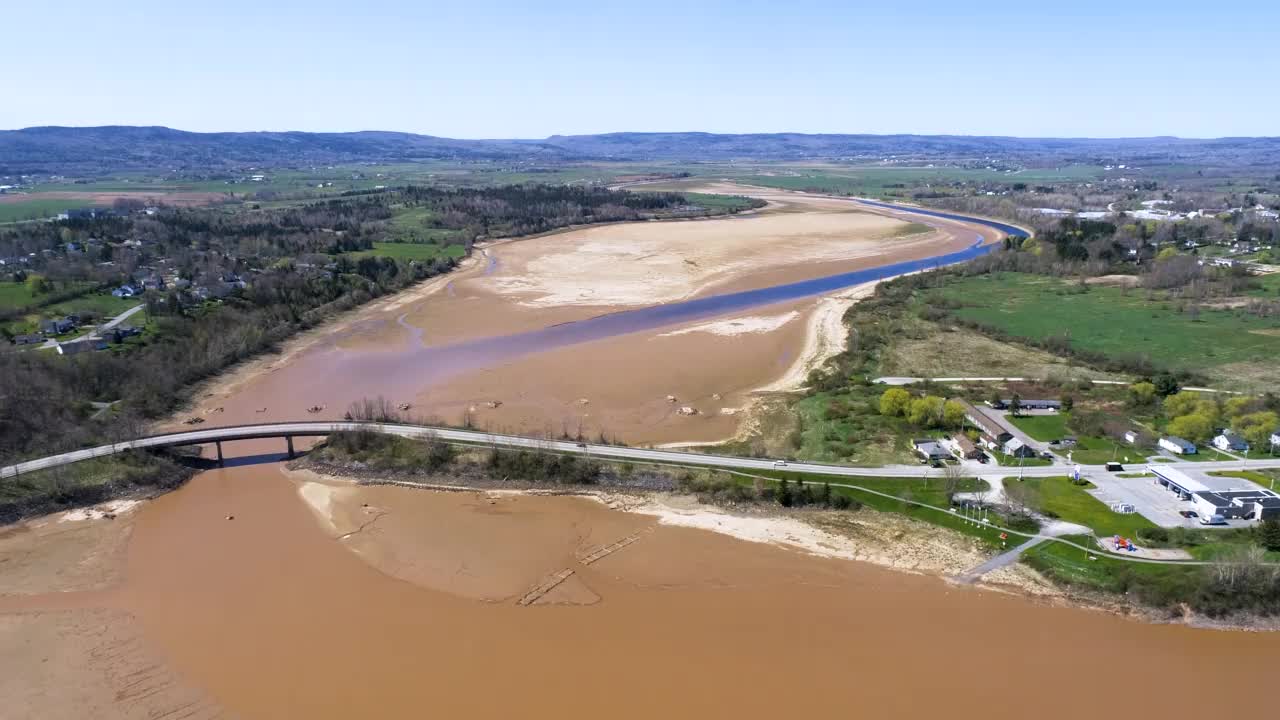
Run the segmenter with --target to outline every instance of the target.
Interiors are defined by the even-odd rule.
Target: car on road
[[[1124,470],[1123,464],[1116,462],[1107,462],[1105,466],[1107,471],[1114,472],[1120,472]]]
[[[1178,512],[1183,518],[1193,519],[1199,516],[1195,511],[1186,510]]]
[[[783,467],[787,465],[786,461],[782,460],[777,460],[773,462],[774,467]]]

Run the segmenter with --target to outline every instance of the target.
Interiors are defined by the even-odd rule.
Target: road
[[[1013,548],[1008,550],[961,574],[957,578],[960,582],[969,583],[974,582],[986,574],[1001,568],[1015,563],[1023,552],[1052,538],[1042,536],[1037,536],[1029,539]]]
[[[938,377],[885,376],[873,379],[873,383],[894,386],[902,386],[930,382],[946,384],[965,383],[998,383],[1021,382],[1040,382],[1041,378],[980,376]],[[1193,392],[1216,393],[1238,395],[1243,393],[1237,391],[1225,390],[1201,387],[1188,386],[1180,389]],[[1129,381],[1094,379],[1087,379],[1093,384],[1118,386],[1133,384]]]
[[[329,435],[334,432],[364,430],[410,438],[436,437],[451,442],[473,443],[509,448],[527,448],[613,459],[696,466],[711,466],[753,470],[784,469],[789,472],[830,476],[919,478],[941,475],[942,471],[918,465],[894,465],[878,467],[857,467],[807,462],[783,462],[767,459],[698,453],[668,449],[663,450],[570,442],[458,429],[400,424],[335,421],[301,421],[211,428],[156,435],[64,453],[0,468],[0,479],[136,449],[162,448],[255,439]],[[1280,466],[1278,459],[1268,465],[1267,461],[1225,461],[1161,464],[1162,467],[1183,467],[1188,470],[1211,471]],[[1027,477],[1048,477],[1064,475],[1064,467],[1025,467],[1021,473]],[[1104,466],[1082,466],[1082,475],[1094,473],[1107,474]]]

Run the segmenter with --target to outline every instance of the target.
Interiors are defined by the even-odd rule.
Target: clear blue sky
[[[190,130],[398,130],[454,137],[524,137],[617,131],[803,132],[997,134],[1029,136],[1280,135],[1280,3],[1248,1],[1222,4],[1115,0],[1045,3],[920,0],[876,3],[796,1],[618,2],[357,0],[162,2],[147,0],[12,0],[2,10],[4,70],[0,70],[0,129],[40,125],[163,125]]]

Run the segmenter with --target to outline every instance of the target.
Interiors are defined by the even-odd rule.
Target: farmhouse
[[[1249,448],[1247,441],[1243,438],[1227,430],[1225,430],[1213,438],[1213,445],[1220,450],[1226,451],[1247,452]]]
[[[1196,445],[1184,439],[1174,436],[1161,437],[1158,443],[1159,447],[1171,453],[1185,455],[1197,453]]]

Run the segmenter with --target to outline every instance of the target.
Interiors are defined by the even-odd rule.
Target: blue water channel
[[[406,381],[421,387],[459,372],[487,367],[530,354],[734,313],[753,308],[812,297],[890,277],[964,262],[989,253],[996,244],[985,244],[977,232],[973,243],[963,249],[924,259],[905,261],[758,289],[721,294],[607,314],[530,331],[433,346],[421,343],[421,334],[415,332],[405,351],[386,353],[340,353],[333,369],[343,377],[385,381]],[[950,213],[861,200],[854,202],[895,211],[985,226],[1014,237],[1027,237],[1026,231],[1008,224]],[[490,266],[496,264],[491,255]]]
[[[964,249],[924,259],[897,262],[875,267],[758,289],[727,293],[689,300],[612,313],[517,334],[472,340],[452,345],[426,349],[482,357],[509,357],[649,330],[732,313],[761,306],[812,297],[878,280],[967,261],[991,252],[996,244],[983,244],[983,238],[975,233],[975,242]],[[944,212],[903,207],[885,203],[859,200],[861,204],[914,214],[987,226],[1011,236],[1026,237],[1027,231],[1005,223]]]

